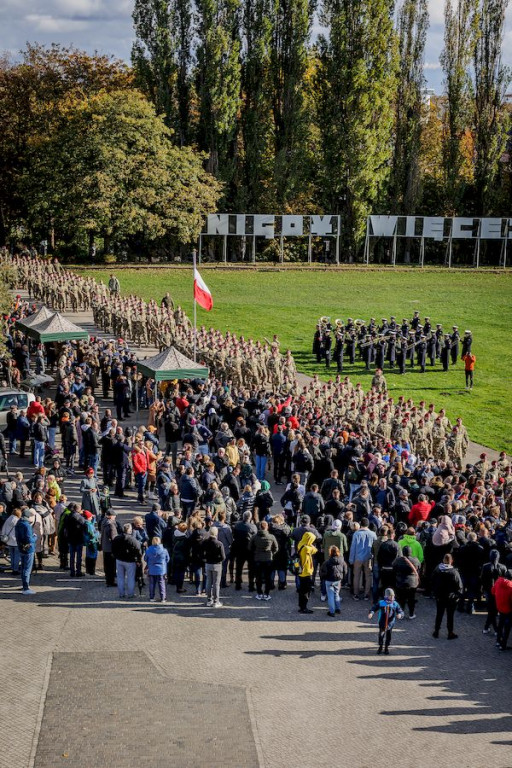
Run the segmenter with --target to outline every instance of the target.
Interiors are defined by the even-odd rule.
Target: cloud
[[[90,22],[86,20],[69,18],[55,18],[51,15],[39,14],[29,14],[24,18],[28,24],[33,25],[35,29],[45,33],[58,33],[77,32],[85,30],[90,26]]]
[[[28,41],[49,45],[53,42],[66,46],[74,45],[91,53],[95,51],[129,61],[133,38],[132,12],[134,0],[0,0],[0,52],[7,51],[15,57]],[[439,63],[439,57],[444,45],[444,14],[445,0],[428,0],[430,19],[425,55],[425,72],[429,86],[439,91],[442,87],[442,73]],[[512,65],[512,1],[507,12],[503,51],[505,64]],[[323,31],[316,17],[313,33],[315,38]],[[452,0],[455,6],[458,0]]]

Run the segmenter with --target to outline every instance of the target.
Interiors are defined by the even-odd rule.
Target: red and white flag
[[[206,310],[209,311],[213,308],[213,302],[212,295],[206,284],[201,277],[197,269],[194,269],[194,298],[197,303]]]

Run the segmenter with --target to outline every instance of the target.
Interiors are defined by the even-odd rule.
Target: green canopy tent
[[[16,321],[15,325],[17,329],[27,333],[28,329],[43,322],[55,314],[54,310],[51,310],[47,307],[43,305],[33,314],[25,318]]]
[[[55,311],[51,316],[39,323],[26,327],[26,333],[40,342],[60,342],[72,340],[89,339],[89,334],[79,326],[69,321],[59,313]]]
[[[169,347],[153,357],[138,361],[137,366],[140,371],[146,375],[152,378],[157,382],[178,379],[206,379],[209,374],[208,368],[193,361],[188,358],[173,347]]]

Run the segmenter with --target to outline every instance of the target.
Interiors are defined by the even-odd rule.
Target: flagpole
[[[193,359],[195,363],[196,361],[197,334],[197,321],[196,317],[197,311],[197,303],[195,297],[194,283],[195,279],[196,261],[196,249],[194,248],[192,253],[193,257],[193,296],[194,294],[193,311],[194,334],[193,341]]]

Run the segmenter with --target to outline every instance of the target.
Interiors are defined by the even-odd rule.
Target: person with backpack
[[[273,560],[278,551],[278,544],[276,539],[269,531],[268,522],[264,520],[260,524],[260,528],[251,540],[249,545],[253,560],[257,591],[256,599],[268,601],[271,599],[270,592],[272,579],[271,574],[273,566]]]
[[[296,555],[297,554],[296,574],[298,578],[298,591],[299,613],[304,614],[311,614],[314,612],[308,606],[308,602],[313,584],[314,563],[313,559],[318,550],[314,545],[316,537],[312,532],[305,532],[297,545]]]
[[[341,583],[343,576],[343,560],[340,554],[340,550],[335,544],[329,547],[329,556],[322,565],[320,571],[322,582],[325,586],[329,609],[326,614],[332,618],[337,614],[341,613],[341,599],[340,595]]]
[[[437,639],[439,634],[443,617],[446,611],[447,621],[448,639],[457,639],[458,635],[454,633],[454,616],[457,605],[463,593],[463,586],[461,577],[458,570],[453,565],[453,558],[451,554],[447,553],[443,557],[443,562],[436,567],[432,575],[432,590],[436,599],[437,609],[435,621],[435,626],[432,636]]]
[[[389,647],[391,643],[392,632],[396,619],[403,619],[404,614],[400,605],[395,599],[395,594],[392,588],[386,588],[384,595],[384,599],[378,601],[373,605],[368,614],[368,618],[371,620],[376,612],[378,612],[378,624],[379,628],[377,653],[380,654],[384,651],[384,655],[389,655]]]

